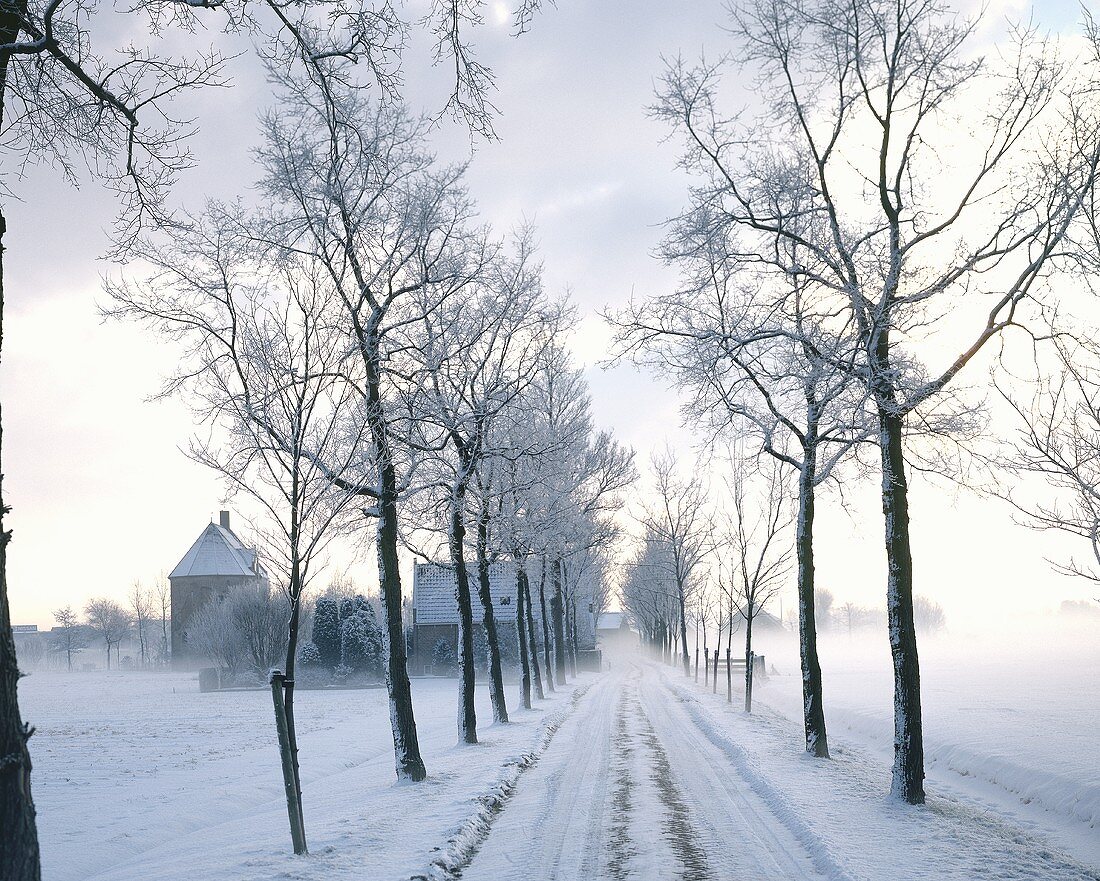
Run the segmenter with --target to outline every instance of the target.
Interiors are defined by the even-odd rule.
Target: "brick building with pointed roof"
[[[229,511],[221,511],[218,523],[210,522],[170,574],[172,663],[174,667],[185,669],[201,666],[205,661],[188,647],[188,626],[196,613],[215,598],[224,596],[233,589],[248,586],[268,586],[269,578],[254,549],[246,546],[231,529]]]

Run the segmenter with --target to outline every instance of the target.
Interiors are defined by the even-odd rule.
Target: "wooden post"
[[[281,671],[272,669],[270,678],[281,757],[289,820],[294,853],[298,855],[307,853],[303,822],[294,775],[288,724],[283,699],[283,685],[285,678]]]
[[[751,652],[749,656],[749,660],[747,672],[746,711],[751,713],[752,705],[753,678],[755,663],[755,652]]]
[[[712,692],[716,694],[717,690],[718,674],[719,650],[716,648],[714,652],[714,671]]]
[[[732,703],[732,674],[730,650],[727,646],[726,654],[727,672],[727,701]]]

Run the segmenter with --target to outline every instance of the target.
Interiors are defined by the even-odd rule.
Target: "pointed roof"
[[[257,563],[255,551],[244,546],[232,531],[214,523],[210,523],[170,574],[170,578],[197,576],[230,576],[253,577],[263,574],[263,568]]]

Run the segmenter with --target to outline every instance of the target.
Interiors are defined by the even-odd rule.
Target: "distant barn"
[[[431,563],[419,563],[414,566],[412,619],[413,631],[410,671],[416,674],[432,671],[432,651],[441,639],[446,642],[457,651],[459,621],[454,570],[449,567]],[[490,566],[490,590],[493,602],[494,617],[500,628],[514,628],[516,617],[516,572],[514,564],[509,562],[497,562]],[[468,566],[475,632],[483,629],[483,608],[477,593],[477,572],[475,566]]]
[[[245,546],[230,527],[229,511],[220,511],[220,522],[209,524],[169,575],[171,594],[171,634],[173,667],[186,669],[200,666],[204,660],[188,647],[188,627],[195,614],[216,597],[224,596],[234,589],[250,586],[268,586],[268,574],[260,562],[255,549]]]

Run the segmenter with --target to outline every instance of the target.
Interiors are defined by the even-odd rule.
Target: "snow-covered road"
[[[1048,838],[967,799],[934,791],[924,809],[900,804],[885,796],[889,770],[874,756],[838,742],[831,762],[812,761],[799,750],[797,728],[765,706],[751,716],[672,669],[639,658],[623,659],[588,689],[538,761],[524,773],[461,877],[467,881],[533,878],[572,881],[642,879],[714,879],[870,881],[913,881],[933,877],[946,881],[1098,881],[1100,872],[1056,848]]]
[[[687,714],[680,699],[651,667],[635,662],[626,662],[595,685],[555,736],[543,757],[523,778],[462,878],[472,881],[497,881],[510,876],[549,879],[706,879],[751,878],[761,881],[797,881],[820,878],[807,852]]]

